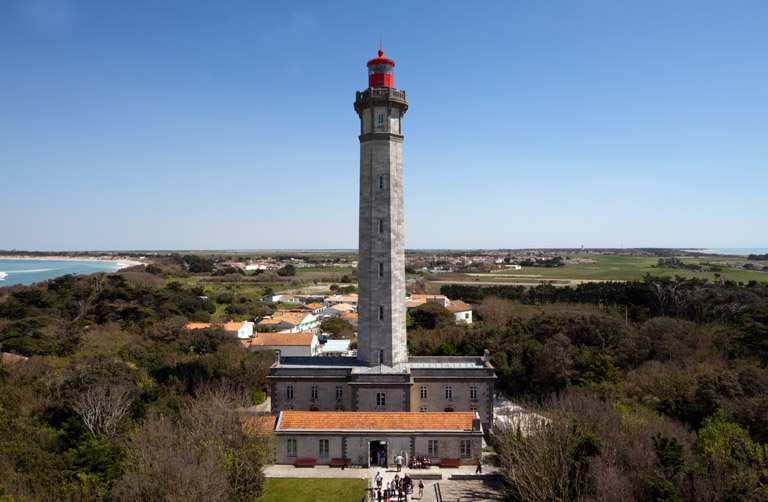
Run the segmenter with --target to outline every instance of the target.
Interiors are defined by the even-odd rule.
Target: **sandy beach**
[[[16,255],[6,255],[0,256],[0,260],[4,259],[23,260],[55,260],[78,261],[106,261],[119,263],[123,265],[123,268],[140,265],[147,265],[144,262],[133,259],[121,258],[119,255],[107,257],[88,256],[76,257],[58,254],[44,255],[27,255],[20,254]]]

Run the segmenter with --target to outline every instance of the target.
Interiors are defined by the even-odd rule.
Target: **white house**
[[[461,322],[463,323],[470,324],[473,322],[472,317],[472,307],[464,302],[459,300],[450,302],[452,303],[446,307],[446,308],[454,314],[457,322]]]
[[[276,331],[285,331],[292,333],[308,332],[314,329],[318,326],[318,321],[317,316],[309,312],[303,311],[293,311],[281,310],[276,312],[271,316],[266,317],[259,322],[257,326],[266,328]]]

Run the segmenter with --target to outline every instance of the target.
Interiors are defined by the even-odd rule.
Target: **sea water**
[[[747,256],[751,254],[758,255],[768,254],[768,248],[714,248],[708,249],[699,250],[700,252],[708,254],[730,255],[741,256]]]
[[[27,285],[68,274],[89,274],[99,272],[114,272],[128,265],[115,261],[94,260],[16,259],[0,259],[0,287],[18,284]]]

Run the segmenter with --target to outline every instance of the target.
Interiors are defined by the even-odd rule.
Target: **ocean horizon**
[[[19,259],[6,259],[0,258],[0,287],[19,284],[28,285],[68,274],[85,275],[100,272],[114,272],[128,266],[128,264],[117,261],[93,260]]]

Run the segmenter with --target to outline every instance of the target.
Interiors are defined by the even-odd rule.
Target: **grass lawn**
[[[361,479],[326,479],[304,478],[266,478],[266,491],[264,495],[256,500],[260,502],[313,502],[321,500],[327,500],[337,502],[359,502],[364,497],[367,486],[367,480]]]

